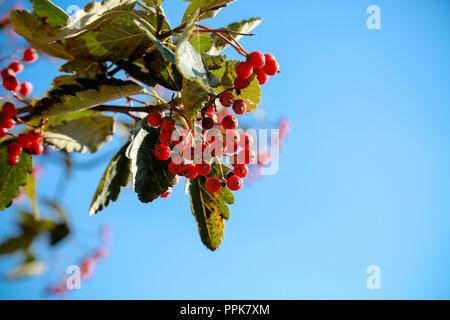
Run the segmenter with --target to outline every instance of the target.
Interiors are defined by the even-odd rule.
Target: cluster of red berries
[[[242,90],[248,87],[252,78],[250,77],[254,74],[258,80],[259,84],[261,85],[265,84],[268,80],[270,76],[274,76],[279,70],[279,65],[275,58],[272,54],[264,54],[256,51],[248,54],[246,62],[245,60],[237,64],[236,69],[237,76],[234,82],[235,87]]]
[[[7,163],[12,166],[14,166],[18,164],[20,160],[20,155],[23,149],[27,149],[30,154],[35,155],[40,155],[44,151],[42,134],[35,130],[31,130],[31,131],[17,135],[16,141],[14,141],[8,144],[7,148],[8,152]],[[17,117],[17,110],[14,104],[10,102],[6,102],[2,107],[1,111],[3,115],[0,122],[0,137],[4,137],[8,133],[8,129],[11,129],[17,122],[13,119]]]
[[[21,62],[32,63],[38,59],[38,55],[37,51],[33,48],[27,48],[23,54],[22,61],[23,62],[17,60],[12,62],[8,67],[4,69],[0,72],[4,88],[9,91],[18,92],[23,96],[27,96],[32,93],[33,87],[31,83],[27,81],[20,83],[16,76],[19,73],[25,68]]]

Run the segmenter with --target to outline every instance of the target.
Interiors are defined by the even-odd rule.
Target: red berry
[[[3,80],[3,85],[6,90],[13,91],[18,91],[20,87],[20,85],[17,79],[14,75],[9,75],[4,79]]]
[[[234,130],[226,130],[226,134],[224,144],[224,148],[226,153],[233,153],[237,151],[239,145],[240,137],[239,133],[238,133]]]
[[[154,127],[158,127],[160,125],[161,119],[162,118],[161,113],[160,113],[156,111],[153,111],[149,113],[147,117],[147,120],[150,125]]]
[[[228,179],[227,182],[227,186],[230,190],[235,191],[240,190],[243,184],[243,183],[242,179],[236,175],[234,175]]]
[[[242,100],[236,100],[234,104],[233,105],[233,109],[236,114],[241,115],[245,113],[247,108],[246,103]]]
[[[215,124],[215,123],[212,117],[205,117],[202,121],[202,126],[204,130],[208,130],[213,128]]]
[[[182,175],[189,179],[193,179],[197,177],[198,173],[195,165],[193,164],[186,164],[182,169],[181,168],[180,175]]]
[[[32,142],[32,143],[28,149],[29,149],[30,154],[37,156],[42,154],[44,150],[44,148],[42,144],[37,142]]]
[[[20,94],[25,97],[26,96],[30,95],[33,89],[33,86],[31,82],[25,81],[20,85],[19,90]]]
[[[162,131],[159,137],[159,139],[161,143],[170,147],[174,145],[173,141],[172,140],[172,131]]]
[[[170,196],[172,193],[172,189],[170,186],[167,191],[161,195],[159,196],[162,198],[166,198],[170,197]]]
[[[27,134],[29,138],[32,143],[37,143],[42,144],[42,136],[39,132],[33,131],[31,131],[27,133]]]
[[[6,69],[2,69],[0,73],[1,75],[2,80],[5,81],[5,79],[8,79],[8,77],[13,76],[15,77],[15,74],[13,70],[8,68],[4,68]]]
[[[162,130],[168,131],[172,131],[175,127],[175,121],[170,117],[166,116],[161,119],[161,121],[160,125]]]
[[[222,183],[221,182],[218,178],[214,177],[211,177],[207,179],[206,184],[206,189],[211,193],[216,193],[220,191],[222,187]]]
[[[7,135],[8,131],[8,129],[2,126],[0,126],[0,138],[2,138]]]
[[[172,161],[171,161],[168,166],[168,170],[171,174],[176,175],[178,174],[184,165],[184,164],[179,165]]]
[[[227,116],[223,118],[222,123],[223,128],[226,129],[233,129],[233,130],[237,128],[238,126],[238,121],[235,117],[231,115],[227,115]]]
[[[205,160],[201,160],[197,162],[195,166],[196,166],[197,173],[202,176],[207,176],[211,171],[211,166],[209,162]]]
[[[247,88],[249,86],[250,82],[248,79],[242,79],[238,77],[236,79],[235,77],[234,84],[235,88],[242,90]]]
[[[262,68],[265,64],[265,56],[260,52],[255,51],[255,52],[250,53],[247,57],[247,63],[253,67],[254,69],[258,69]]]
[[[10,117],[3,117],[0,124],[3,127],[9,129],[13,127],[14,127],[14,126],[16,122]]]
[[[17,116],[17,110],[14,104],[10,102],[5,102],[3,105],[1,110],[4,115],[11,118]]]
[[[38,59],[38,55],[37,51],[33,48],[27,48],[24,52],[23,57],[23,61],[28,62],[30,63],[35,61]]]
[[[242,150],[241,150],[237,156],[238,164],[249,164],[253,162],[255,158],[255,154],[254,153],[251,149],[247,148]]]
[[[163,144],[159,144],[155,149],[155,154],[156,158],[163,161],[169,159],[171,154],[170,146],[169,148],[168,146]]]
[[[10,142],[12,143],[8,144],[7,149],[9,154],[19,155],[22,151],[23,148],[22,147],[19,143],[15,142]]]
[[[207,109],[206,114],[206,116],[213,118],[215,112],[214,105],[212,105]]]
[[[11,166],[13,166],[17,165],[20,161],[20,156],[16,154],[9,154],[7,157],[7,164]]]
[[[253,72],[253,67],[249,64],[245,62],[241,62],[237,64],[236,69],[237,76],[242,79],[248,79]]]
[[[263,72],[270,76],[274,76],[278,71],[279,69],[279,65],[273,55],[269,54],[265,54],[265,56],[266,60],[265,65],[262,69]]]
[[[269,77],[263,70],[259,69],[257,70],[255,70],[255,74],[256,74],[258,81],[260,85],[264,85],[268,81]]]
[[[243,178],[247,176],[248,174],[248,167],[246,165],[242,164],[237,164],[234,168],[234,170],[233,171],[236,176]]]
[[[225,107],[229,107],[232,106],[235,100],[235,98],[233,94],[229,92],[225,92],[221,94],[219,98],[220,103]]]
[[[25,133],[21,133],[23,134],[19,134],[19,136],[17,138],[17,142],[24,148],[29,148],[31,146],[32,142],[29,134]]]
[[[250,148],[253,144],[254,140],[252,135],[246,132],[242,132],[240,136],[240,143],[239,145],[243,148]]]
[[[15,61],[11,63],[8,67],[8,69],[11,69],[14,73],[18,74],[19,73],[23,70],[23,64],[18,61]]]

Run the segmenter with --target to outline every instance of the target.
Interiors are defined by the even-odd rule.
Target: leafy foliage
[[[115,201],[117,200],[122,186],[126,186],[128,182],[130,174],[130,160],[126,157],[125,153],[130,143],[125,144],[111,160],[108,165],[101,179],[94,196],[89,209],[89,215],[93,215],[100,211],[109,204],[110,201]]]

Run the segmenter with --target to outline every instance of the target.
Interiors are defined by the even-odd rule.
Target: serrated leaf
[[[263,19],[261,18],[252,18],[238,22],[236,22],[231,24],[224,28],[226,29],[240,33],[249,33],[261,23]],[[226,48],[229,44],[225,41],[216,35],[212,34],[213,45],[207,53],[211,55],[216,55]],[[235,34],[234,33],[233,38],[238,41],[244,36]],[[223,34],[224,37],[230,40],[232,39],[226,34]]]
[[[212,250],[216,249],[220,246],[223,236],[224,225],[223,218],[228,219],[230,214],[229,213],[228,204],[234,203],[234,197],[229,190],[222,189],[219,193],[212,194],[205,187],[206,181],[209,176],[218,176],[218,164],[213,165],[211,174],[207,177],[198,176],[197,178],[191,180],[189,188],[190,192],[191,209],[197,223],[201,239],[205,246]]]
[[[168,188],[173,186],[176,178],[167,170],[167,166],[170,160],[165,161],[161,161],[157,159],[154,153],[155,148],[159,143],[159,138],[160,130],[148,126],[146,120],[142,120],[138,124],[136,128],[132,133],[132,141],[127,150],[126,155],[131,161],[131,171],[133,174],[133,189],[138,195],[139,201],[146,203],[151,202],[167,191]]]
[[[235,60],[228,60],[225,66],[221,68],[216,70],[212,70],[211,73],[217,77],[222,83],[222,85],[212,89],[217,93],[223,92],[224,90],[229,89],[235,87],[233,82],[237,75],[235,69],[239,61]],[[261,88],[256,78],[250,82],[249,87],[241,91],[241,95],[236,95],[236,97],[245,101],[247,105],[247,112],[250,112],[256,109],[258,105],[261,101]]]
[[[199,20],[210,18],[214,17],[220,10],[220,8],[215,10],[209,10],[223,5],[225,6],[235,1],[236,0],[192,0],[191,3],[186,10],[183,17],[183,22],[187,21],[191,17],[195,14],[198,10],[205,13],[200,15]],[[186,0],[184,1],[190,1]]]
[[[70,153],[69,149],[73,149],[72,151],[82,152],[83,149],[80,150],[80,146],[86,146],[93,153],[99,150],[106,142],[110,141],[115,129],[115,123],[114,118],[102,115],[95,115],[97,116],[86,117],[77,119],[67,120],[63,124],[50,127],[49,129],[53,133],[62,135],[58,137],[54,135],[49,137],[49,133],[46,133],[47,141],[58,147],[61,147]]]
[[[60,8],[48,0],[29,0],[33,5],[33,12],[37,14],[46,24],[52,27],[56,27],[61,26],[66,24],[69,18],[69,16]]]
[[[126,186],[128,182],[130,174],[130,160],[126,157],[125,153],[129,145],[129,142],[122,147],[112,159],[105,170],[95,193],[89,209],[89,215],[93,215],[100,211],[109,204],[110,201],[115,201],[117,200],[122,186]]]
[[[64,134],[46,131],[43,135],[45,143],[46,143],[55,147],[58,149],[63,150],[67,152],[78,152],[83,153],[87,151],[87,147],[78,142],[73,138]]]
[[[177,91],[181,91],[182,87],[182,77],[181,75],[173,63],[170,62],[163,58],[162,54],[158,51],[153,51],[153,52],[144,56],[145,68],[149,71],[149,75],[153,78],[155,82],[171,90]]]
[[[3,210],[11,204],[14,198],[18,196],[20,192],[20,188],[26,184],[27,174],[32,172],[32,163],[31,156],[26,152],[21,152],[19,164],[15,166],[8,165],[6,161],[8,155],[7,148],[8,140],[0,144],[0,211]]]
[[[51,117],[82,110],[84,110],[115,100],[125,97],[145,93],[145,89],[134,82],[115,79],[108,79],[101,82],[90,79],[77,79],[75,84],[63,85],[47,92],[46,97],[38,101],[35,105],[32,115],[43,117]]]

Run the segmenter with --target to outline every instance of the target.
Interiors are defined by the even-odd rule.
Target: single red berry
[[[229,92],[225,92],[221,94],[219,98],[220,103],[225,107],[229,107],[232,106],[235,100],[235,98],[233,94]]]
[[[247,148],[242,150],[241,150],[237,156],[238,164],[249,164],[253,162],[255,158],[255,154],[254,153],[251,149]]]
[[[258,69],[262,68],[265,64],[265,56],[260,52],[255,51],[255,52],[250,53],[247,57],[247,63],[253,67],[254,69]]]
[[[233,105],[233,110],[236,114],[241,115],[245,113],[247,108],[246,103],[242,100],[236,100],[234,104]]]
[[[159,144],[155,149],[155,154],[156,158],[162,161],[169,159],[171,154],[171,151],[169,146],[163,144]]]
[[[223,118],[222,123],[223,128],[226,129],[236,129],[238,126],[238,121],[235,117],[231,115],[227,115],[227,116]]]
[[[13,166],[17,165],[20,161],[20,156],[16,154],[9,154],[7,157],[7,164],[11,166]]]
[[[241,62],[237,64],[236,69],[237,76],[242,79],[248,79],[253,72],[253,67],[249,64],[245,62]]]
[[[170,186],[169,188],[166,192],[159,196],[162,198],[166,198],[170,197],[170,196],[172,193],[172,189]]]
[[[170,147],[174,145],[173,141],[172,140],[172,131],[165,131],[163,130],[160,135],[159,138],[159,140],[161,143]]]
[[[9,129],[13,127],[15,127],[14,126],[16,122],[10,117],[8,117],[4,116],[1,120],[0,125],[5,128]]]
[[[204,130],[208,130],[213,128],[215,124],[215,123],[212,117],[205,117],[202,121],[202,126]]]
[[[236,176],[243,178],[247,176],[248,174],[248,167],[246,165],[242,164],[236,164],[233,171]]]
[[[153,111],[149,113],[147,117],[147,120],[150,125],[154,127],[158,127],[160,125],[161,119],[162,118],[161,113],[156,111]]]
[[[197,177],[198,173],[195,165],[193,164],[186,164],[182,169],[181,168],[180,175],[182,175],[189,179],[193,179]]]
[[[242,79],[238,77],[236,77],[234,81],[234,85],[236,89],[240,89],[241,90],[245,89],[249,86],[250,82],[248,79]]]
[[[19,73],[23,70],[23,64],[18,61],[15,61],[11,63],[8,67],[8,69],[11,69],[14,73],[18,74]]]
[[[206,189],[211,193],[216,193],[220,191],[222,187],[222,184],[220,180],[216,177],[211,177],[206,180]]]
[[[11,118],[17,116],[17,110],[14,104],[10,102],[5,102],[3,105],[1,110],[4,115]]]
[[[209,162],[205,160],[201,160],[196,163],[196,169],[199,175],[203,176],[207,176],[211,171],[211,166]]]
[[[28,149],[29,149],[30,154],[37,156],[41,155],[42,154],[44,150],[44,146],[40,143],[36,142],[32,142],[32,143]]]
[[[2,138],[7,135],[8,131],[8,129],[2,126],[0,126],[0,138]]]
[[[260,85],[264,85],[269,79],[269,77],[263,70],[259,69],[254,71],[257,77],[258,81]]]
[[[230,190],[235,191],[239,190],[243,186],[243,182],[241,178],[236,175],[234,175],[228,179],[227,182],[227,186]]]
[[[17,138],[17,142],[24,148],[29,148],[31,146],[32,142],[29,134],[25,133],[21,133],[23,134],[19,134],[19,136]]]
[[[30,95],[33,90],[33,86],[31,82],[25,81],[20,85],[19,90],[20,94],[25,97],[26,96]]]
[[[265,59],[265,65],[262,69],[263,72],[270,76],[274,76],[278,71],[279,69],[279,65],[273,55],[269,54],[265,54],[266,61]]]
[[[10,142],[12,143],[8,144],[7,149],[9,154],[19,155],[22,151],[23,148],[19,143],[15,142]]]
[[[168,164],[168,170],[171,174],[176,175],[178,174],[184,165],[184,164],[179,165],[172,161]]]
[[[242,132],[240,136],[240,147],[244,148],[250,148],[253,144],[254,140],[252,135],[246,132]]]
[[[22,60],[29,63],[36,61],[38,58],[38,52],[33,48],[27,48],[24,52]]]
[[[20,87],[20,84],[16,77],[12,75],[8,75],[4,80],[3,78],[3,85],[6,90],[13,91],[18,91]]]
[[[162,130],[168,131],[172,131],[175,127],[175,121],[170,117],[166,116],[161,119],[161,121],[160,125]]]

